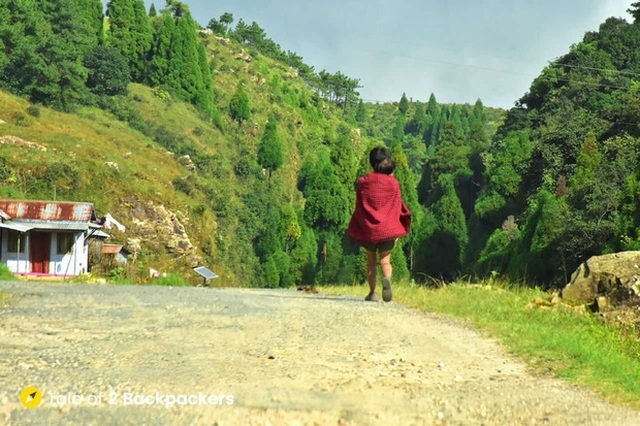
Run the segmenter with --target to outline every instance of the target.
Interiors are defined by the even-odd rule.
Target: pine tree
[[[4,55],[4,65],[1,70],[0,81],[2,87],[17,94],[24,95],[37,102],[47,102],[55,95],[57,82],[59,76],[55,69],[40,52],[53,37],[51,26],[42,9],[38,8],[38,2],[34,0],[9,0],[0,7],[0,40],[4,47],[0,55]]]
[[[143,0],[110,0],[107,6],[107,13],[109,17],[109,24],[108,44],[119,49],[124,56],[128,59],[131,72],[132,80],[136,82],[143,82],[145,78],[145,62],[153,41],[153,31]]]
[[[479,98],[474,105],[472,115],[472,123],[479,123],[484,126],[484,123],[485,125],[487,119],[485,110],[482,102]]]
[[[87,71],[83,64],[83,57],[99,43],[99,34],[95,17],[95,8],[87,7],[87,3],[70,0],[42,0],[37,3],[36,9],[30,12],[36,16],[41,12],[40,16],[47,24],[42,23],[43,37],[33,43],[36,47],[35,52],[41,60],[34,85],[27,89],[32,101],[47,104],[66,111],[73,109],[77,104],[86,100],[88,93],[85,84],[87,77]],[[24,67],[20,72],[25,72]],[[20,61],[22,65],[27,65]]]
[[[99,44],[103,44],[105,39],[104,28],[104,21],[103,4],[101,0],[86,0],[88,3],[88,9],[87,7],[88,16],[91,22],[91,26],[94,30]]]
[[[422,136],[424,130],[423,127],[425,120],[425,108],[422,103],[416,102],[415,107],[415,111],[413,116],[407,124],[405,128],[405,134],[418,135]]]
[[[157,11],[154,3],[152,3],[149,10],[148,16],[151,18],[153,18],[157,16]]]
[[[363,100],[361,99],[358,103],[358,107],[357,109],[355,118],[358,124],[362,124],[365,122],[366,118],[366,111]]]
[[[440,271],[442,276],[449,279],[454,278],[457,274],[461,272],[462,264],[468,242],[466,222],[462,207],[454,186],[454,181],[453,176],[440,176],[438,184],[440,187],[438,191],[443,195],[435,202],[432,209],[437,226],[437,231],[434,235],[432,244],[438,249],[433,251],[437,254],[435,259],[431,259]]]
[[[398,105],[398,109],[401,114],[404,115],[408,112],[409,103],[405,93],[403,93],[400,101]]]
[[[418,196],[415,182],[413,174],[409,168],[408,161],[404,151],[400,143],[394,143],[391,148],[391,156],[394,160],[396,164],[396,169],[394,175],[398,182],[404,202],[412,213],[412,221],[413,225],[409,235],[405,242],[405,246],[407,250],[409,263],[409,269],[413,271],[413,267],[416,245],[416,225],[421,219],[421,208],[418,200]]]
[[[250,104],[249,96],[244,89],[244,86],[241,82],[237,87],[236,91],[232,97],[230,101],[229,108],[230,114],[232,118],[240,123],[249,119],[251,115]]]
[[[406,126],[406,121],[405,117],[402,113],[398,112],[392,132],[392,142],[396,141],[401,142],[404,140],[405,135],[404,130]]]
[[[317,161],[309,160],[303,164],[299,177],[299,187],[306,199],[304,211],[305,222],[315,230],[326,232],[344,232],[351,212],[351,203],[346,191],[336,174],[334,167],[327,153],[322,153]]]
[[[634,4],[633,2],[628,10],[627,8],[627,12],[631,14],[634,19],[635,22],[640,21],[640,2],[634,2]]]
[[[435,150],[435,156],[431,160],[431,165],[433,176],[431,181],[436,181],[440,175],[449,174],[453,176],[457,186],[462,181],[472,177],[472,172],[469,166],[470,148],[466,143],[464,136],[458,126],[453,121],[446,123],[443,130]]]
[[[257,156],[258,162],[262,167],[268,170],[269,180],[270,180],[272,173],[282,166],[284,159],[283,146],[277,130],[277,122],[276,118],[272,116],[268,120],[265,127],[265,131],[260,143]]]
[[[197,35],[197,24],[193,19],[187,6],[177,1],[172,1],[171,6],[174,18],[177,22],[172,35],[167,74],[165,84],[173,88],[178,98],[190,102],[201,110],[209,114],[213,113],[212,77],[204,48],[199,41]]]
[[[170,11],[163,10],[160,17],[153,20],[154,34],[153,43],[150,50],[149,59],[146,64],[147,70],[145,80],[147,84],[153,87],[166,84],[169,70],[169,63],[171,59],[171,44],[176,30],[175,23]]]

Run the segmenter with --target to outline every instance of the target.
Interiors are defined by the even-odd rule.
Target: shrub
[[[180,177],[176,177],[172,182],[173,185],[175,189],[180,191],[188,195],[192,193],[193,189],[191,185],[188,181],[187,179]]]
[[[20,112],[14,114],[15,125],[23,127],[28,127],[32,125],[33,123],[31,119],[26,115]]]
[[[156,279],[152,282],[153,285],[168,286],[189,286],[189,283],[180,275],[174,273],[170,273],[165,276],[160,277]]]
[[[41,112],[39,107],[34,105],[32,105],[27,108],[27,113],[32,116],[37,118],[40,117]]]

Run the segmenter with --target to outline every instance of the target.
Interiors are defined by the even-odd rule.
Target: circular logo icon
[[[20,400],[22,404],[27,408],[35,408],[40,405],[42,398],[42,394],[41,390],[34,386],[28,386],[23,389],[20,394]]]

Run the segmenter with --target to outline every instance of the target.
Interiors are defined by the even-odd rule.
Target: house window
[[[18,232],[19,231],[9,230],[8,233],[8,244],[7,251],[11,253],[25,253],[26,235],[27,234]]]
[[[75,240],[73,233],[57,233],[57,254],[61,255],[71,253]]]

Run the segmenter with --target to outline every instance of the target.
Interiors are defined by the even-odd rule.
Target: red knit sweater
[[[403,201],[399,185],[396,179],[392,176],[380,173],[371,172],[358,180],[357,185],[356,206],[348,228],[348,235],[353,239],[361,243],[371,243],[375,244],[383,241],[392,240],[406,235],[410,232],[411,213]]]

